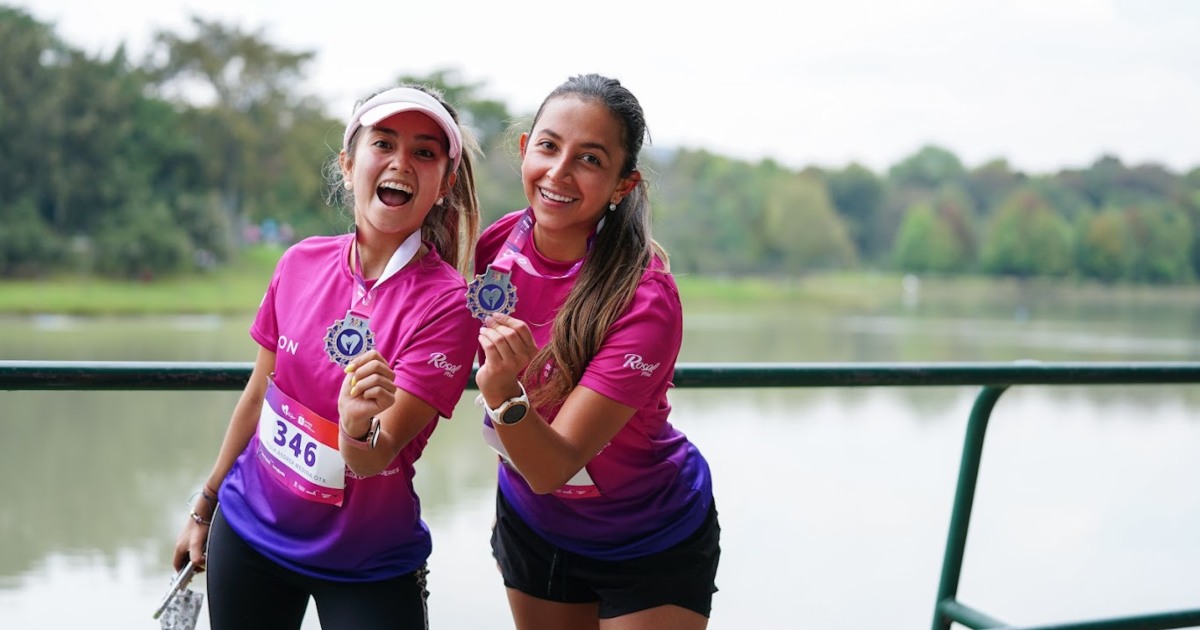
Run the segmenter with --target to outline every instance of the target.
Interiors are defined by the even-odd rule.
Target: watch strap
[[[371,418],[371,424],[367,433],[362,438],[357,438],[347,433],[344,426],[339,419],[339,430],[342,437],[351,446],[363,450],[367,450],[374,449],[378,439],[380,422],[377,416]]]
[[[498,408],[494,409],[490,408],[484,398],[480,397],[482,401],[485,411],[493,423],[503,424],[507,425],[516,423],[507,423],[503,421],[503,415],[507,409],[515,404],[522,404],[526,406],[527,410],[530,405],[526,390],[521,382],[517,381],[518,386],[521,391],[521,395],[509,399],[503,402]]]

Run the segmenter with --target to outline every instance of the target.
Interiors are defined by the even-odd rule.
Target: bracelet
[[[211,526],[213,520],[209,519],[205,519],[198,515],[194,510],[190,512],[190,516],[194,522],[200,525],[205,526]]]
[[[188,504],[194,506],[197,498],[203,498],[215,510],[219,502],[215,492],[211,496],[206,492],[207,486],[204,487],[204,488],[191,494],[188,499]]]
[[[346,431],[343,423],[339,420],[339,428],[340,434],[348,443],[352,447],[363,450],[367,450],[374,449],[378,439],[380,422],[378,417],[372,417],[370,427],[368,431],[363,437],[359,438],[349,435]]]

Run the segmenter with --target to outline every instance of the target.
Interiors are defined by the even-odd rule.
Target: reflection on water
[[[895,316],[845,317],[838,323],[838,329],[852,335],[876,336],[885,338],[940,339],[951,338],[978,345],[981,352],[1004,356],[1027,357],[1032,355],[1061,357],[1047,360],[1117,360],[1139,357],[1149,360],[1174,361],[1200,356],[1200,340],[1194,338],[1153,336],[1148,330],[1128,331],[1080,330],[1077,323],[1064,321],[1034,322],[1011,320],[937,319],[914,319]]]
[[[965,421],[975,394],[974,388],[679,390],[672,394],[676,423],[699,444],[713,464],[725,549],[711,628],[811,628],[925,627],[931,616]],[[1105,388],[1025,387],[1007,392],[994,412],[960,593],[964,601],[1011,623],[1034,623],[1194,607],[1193,586],[1200,577],[1200,498],[1197,494],[1200,394],[1197,387],[1130,386]],[[156,628],[149,616],[167,582],[169,555],[192,493],[209,470],[237,392],[0,392],[0,474],[8,483],[0,520],[0,628]],[[684,361],[813,361],[1200,360],[1193,309],[1181,304],[1135,322],[1119,317],[1074,321],[1036,306],[1021,320],[998,305],[988,311],[817,315],[781,308],[688,312]],[[511,628],[507,608],[487,543],[494,497],[494,459],[479,437],[479,415],[469,391],[450,420],[442,422],[418,466],[417,484],[434,537],[430,604],[435,628]],[[0,354],[4,359],[248,361],[254,356],[245,321],[207,317],[101,321],[48,317],[6,321]],[[311,614],[305,628],[319,627]]]

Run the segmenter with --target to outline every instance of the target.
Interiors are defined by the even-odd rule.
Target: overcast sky
[[[655,146],[701,148],[751,161],[769,157],[794,168],[815,165],[840,168],[853,160],[880,172],[930,142],[954,151],[969,168],[1000,156],[1020,170],[1038,173],[1088,165],[1107,152],[1130,164],[1156,161],[1179,172],[1200,166],[1200,2],[1185,0],[744,0],[722,3],[676,0],[605,1],[403,0],[275,1],[259,0],[15,0],[38,20],[50,23],[68,44],[92,53],[109,53],[122,41],[139,57],[155,28],[187,34],[190,13],[262,33],[279,48],[316,52],[307,90],[325,99],[339,117],[358,99],[398,76],[452,67],[518,113],[534,110],[545,94],[572,74],[597,71],[620,79],[643,103]]]

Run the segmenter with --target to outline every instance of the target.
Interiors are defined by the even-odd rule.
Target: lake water
[[[674,422],[698,444],[712,464],[723,529],[723,555],[710,628],[925,628],[931,620],[966,420],[978,387],[882,388],[680,389],[673,391]],[[1200,387],[1196,386],[1013,387],[1000,399],[990,425],[959,594],[962,601],[1011,624],[1032,624],[1195,608],[1200,572]],[[158,628],[150,615],[169,580],[169,556],[192,495],[210,468],[238,392],[0,392],[0,473],[8,489],[0,507],[0,628],[27,630],[84,627],[102,629]],[[894,307],[875,312],[828,313],[786,304],[749,308],[687,306],[684,362],[1009,361],[1200,360],[1200,317],[1195,303],[1057,299],[1053,294],[983,304],[904,302],[898,288]],[[434,537],[429,600],[433,628],[505,629],[513,627],[488,544],[494,497],[495,459],[479,437],[479,414],[468,391],[452,420],[442,422],[418,466],[417,483]],[[250,361],[255,350],[246,333],[250,317],[83,320],[50,316],[1,320],[0,359]],[[311,612],[304,628],[320,627]]]

